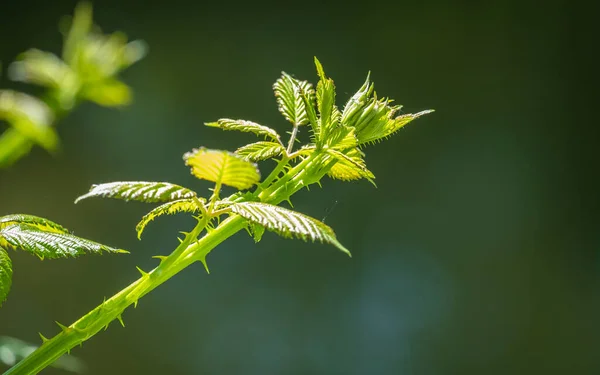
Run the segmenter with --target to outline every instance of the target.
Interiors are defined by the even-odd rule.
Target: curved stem
[[[198,261],[204,262],[207,255],[218,245],[239,231],[245,228],[247,224],[246,219],[234,214],[222,222],[214,229],[208,232],[200,239],[196,240],[209,221],[211,216],[203,216],[196,227],[190,232],[176,249],[168,256],[162,259],[160,264],[150,272],[146,273],[140,270],[143,276],[101,304],[68,327],[62,327],[62,332],[45,342],[31,354],[6,372],[5,375],[25,375],[37,373],[49,365],[76,346],[81,344],[109,325],[113,320],[121,320],[121,315],[127,307],[137,304],[138,300],[175,275],[190,265]],[[262,202],[277,204],[287,199],[294,193],[311,182],[306,180],[307,175],[323,162],[322,153],[316,151],[293,168],[284,176],[258,195]],[[326,171],[319,174],[323,176]]]

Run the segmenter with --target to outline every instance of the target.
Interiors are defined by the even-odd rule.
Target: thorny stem
[[[160,264],[148,274],[143,272],[141,277],[68,327],[64,327],[61,333],[46,341],[30,355],[7,371],[4,375],[27,375],[37,373],[49,365],[76,346],[81,344],[117,319],[121,321],[121,315],[128,306],[136,305],[139,299],[190,265],[198,261],[204,262],[207,255],[218,245],[239,231],[246,227],[246,220],[240,216],[235,214],[223,221],[214,229],[208,232],[200,239],[196,240],[198,236],[205,228],[211,216],[211,209],[208,216],[204,215],[192,231],[170,255],[162,259]],[[291,169],[281,178],[264,190],[255,192],[255,196],[265,203],[277,204],[289,199],[292,194],[321,177],[328,171],[323,167],[316,179],[307,182],[306,178],[309,172],[324,162],[323,153],[316,151]],[[219,194],[216,187],[214,193]],[[287,161],[281,165],[286,165]]]

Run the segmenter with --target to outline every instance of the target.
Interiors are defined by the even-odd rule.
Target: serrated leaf
[[[235,154],[239,155],[245,160],[252,161],[256,161],[265,160],[283,154],[286,150],[281,144],[273,142],[262,141],[246,145],[239,148],[235,151]]]
[[[309,120],[304,101],[302,97],[302,93],[306,93],[312,91],[312,85],[306,81],[301,81],[293,78],[285,72],[282,72],[282,76],[277,80],[273,86],[273,88],[277,101],[279,110],[288,121],[297,126],[301,126],[307,124]]]
[[[199,211],[200,209],[197,203],[196,199],[200,201],[203,204],[206,200],[202,198],[188,198],[169,202],[168,202],[155,208],[145,215],[140,222],[136,225],[136,229],[139,240],[147,224],[159,216],[166,215],[173,215],[180,212],[186,212],[193,213]]]
[[[328,176],[335,179],[347,181],[352,180],[356,180],[364,178],[368,180],[373,184],[375,177],[372,172],[367,169],[360,150],[356,148],[344,153],[340,152],[336,150],[328,149],[328,153],[338,160],[336,164],[332,167],[328,173]]]
[[[251,231],[252,236],[255,242],[256,243],[260,242],[262,238],[265,231],[265,227],[261,225],[255,223],[251,223],[250,225]]]
[[[48,258],[53,259],[79,255],[86,253],[99,253],[103,252],[120,253],[126,253],[126,251],[114,248],[89,240],[63,233],[48,232],[42,231],[34,226],[23,224],[15,224],[0,229],[0,236],[3,237],[7,244],[14,248],[20,248],[34,254],[43,259]]]
[[[219,150],[212,150],[203,147],[184,154],[184,158],[186,165],[191,167],[192,174],[198,178],[234,187],[240,190],[248,189],[260,181],[260,173],[256,164],[250,162],[245,160],[241,157],[230,152]]]
[[[11,259],[9,258],[8,254],[4,248],[0,247],[0,307],[6,299],[10,291],[12,282],[12,276],[13,272]]]
[[[19,214],[13,214],[0,217],[0,229],[9,225],[21,223],[36,227],[37,228],[42,231],[58,233],[69,233],[68,229],[54,222],[47,219],[31,215]]]
[[[390,136],[407,124],[416,119],[424,115],[434,112],[434,110],[426,110],[413,114],[407,114],[401,115],[390,121],[386,122],[385,127],[382,129],[381,136],[377,136],[373,135],[369,137],[370,136],[364,136],[360,144],[371,143],[375,143]]]
[[[236,213],[253,223],[263,226],[267,229],[287,238],[298,238],[306,241],[309,240],[332,244],[342,251],[350,255],[349,251],[339,243],[333,230],[325,224],[313,218],[297,212],[277,206],[269,204],[257,202],[241,202],[230,205],[232,212]]]
[[[124,182],[116,182],[93,185],[88,193],[76,198],[75,203],[91,197],[98,197],[120,199],[127,201],[138,201],[150,203],[165,202],[186,198],[191,198],[196,196],[195,192],[181,186],[165,182],[129,181]]]
[[[248,132],[253,133],[259,136],[264,136],[269,138],[276,142],[280,142],[280,137],[278,133],[274,130],[270,128],[256,123],[251,121],[241,120],[235,120],[224,118],[225,119],[220,119],[215,122],[206,123],[205,125],[207,126],[220,128],[224,130],[234,130],[244,132]]]
[[[316,94],[317,105],[319,112],[317,141],[321,145],[325,144],[328,136],[339,121],[340,115],[339,111],[335,105],[335,86],[332,79],[327,78],[319,61],[315,57],[315,61],[320,78],[320,79],[317,85]]]

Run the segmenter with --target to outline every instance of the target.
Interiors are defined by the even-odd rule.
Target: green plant
[[[72,20],[66,19],[61,26],[64,36],[62,59],[51,53],[32,48],[24,53],[9,67],[9,75],[13,80],[44,86],[47,90],[41,99],[24,93],[7,90],[0,90],[0,120],[6,121],[10,126],[0,137],[0,169],[9,166],[27,154],[35,143],[52,153],[59,149],[60,141],[54,128],[58,120],[66,115],[80,103],[87,100],[108,107],[119,107],[130,103],[132,95],[128,86],[117,79],[118,73],[142,58],[146,52],[146,46],[140,41],[127,42],[126,36],[118,32],[108,35],[102,34],[99,28],[92,23],[92,11],[89,3],[83,2],[76,7]]]
[[[331,228],[320,221],[278,205],[283,202],[289,202],[292,195],[301,189],[320,182],[326,175],[339,180],[375,179],[374,175],[367,169],[362,148],[391,136],[409,122],[431,111],[398,115],[401,106],[393,106],[388,98],[378,99],[369,78],[348,101],[342,111],[335,104],[335,89],[333,81],[326,76],[320,62],[315,59],[319,80],[315,89],[309,82],[297,80],[284,72],[273,86],[279,109],[292,126],[291,136],[287,144],[282,143],[281,137],[274,129],[244,120],[221,119],[205,125],[218,128],[252,133],[265,139],[239,148],[233,153],[203,148],[196,149],[184,155],[185,164],[190,167],[194,176],[215,183],[211,195],[205,199],[190,189],[165,182],[116,182],[92,186],[88,193],[78,198],[76,202],[93,197],[102,197],[162,204],[145,215],[136,228],[139,236],[150,221],[162,215],[186,212],[196,215],[197,223],[189,233],[185,233],[176,249],[167,256],[156,256],[160,261],[159,265],[149,273],[139,269],[141,277],[68,327],[60,325],[62,332],[42,344],[36,351],[12,368],[6,374],[30,374],[43,369],[72,348],[82,343],[117,319],[123,324],[121,315],[127,307],[136,305],[140,298],[191,264],[201,261],[207,269],[206,257],[215,247],[240,230],[246,229],[256,242],[260,241],[265,229],[283,236],[328,243],[349,255],[349,251],[339,242]],[[274,170],[261,182],[256,162],[273,159],[276,163]],[[296,147],[298,131],[303,127],[310,128],[310,142],[300,147]],[[220,197],[224,184],[239,190],[228,197]]]

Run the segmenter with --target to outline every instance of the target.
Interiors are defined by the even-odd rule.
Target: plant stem
[[[205,227],[211,217],[203,216],[198,224],[179,246],[154,269],[148,273],[141,271],[143,276],[101,304],[68,327],[62,327],[63,331],[45,342],[31,354],[6,372],[4,375],[22,375],[35,374],[51,364],[61,356],[93,336],[114,320],[121,320],[121,315],[128,306],[136,305],[139,299],[196,261],[204,261],[207,255],[218,245],[239,231],[245,228],[247,224],[245,219],[237,215],[232,215],[196,242],[197,237]],[[316,151],[296,165],[284,176],[267,189],[257,194],[261,201],[273,204],[277,204],[288,199],[294,193],[310,183],[305,180],[308,173],[323,162],[322,153]]]
[[[288,155],[292,153],[294,143],[298,132],[298,128],[299,128],[297,124],[294,124],[292,133],[289,140],[287,148],[287,153]]]

